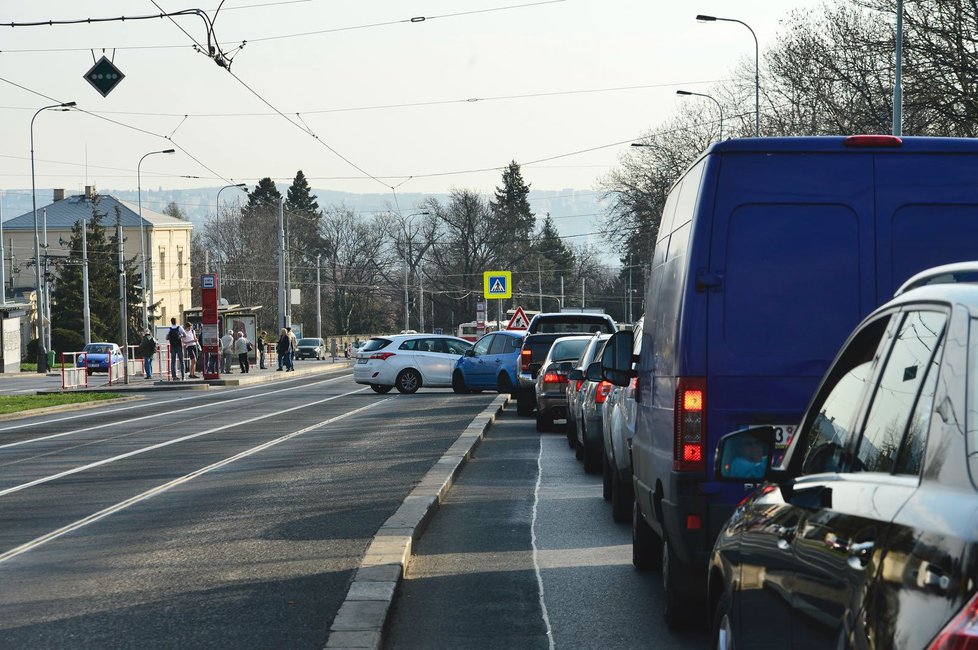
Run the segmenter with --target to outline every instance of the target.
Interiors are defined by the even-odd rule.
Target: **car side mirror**
[[[584,379],[584,373],[581,369],[577,368],[573,368],[567,373],[568,381],[580,381]]]
[[[591,382],[599,382],[603,380],[602,365],[600,361],[595,361],[587,366],[585,373],[585,378]]]
[[[601,376],[598,380],[603,379],[617,386],[628,386],[632,377],[637,375],[632,368],[634,337],[632,331],[628,330],[614,333],[604,347],[601,359]]]
[[[775,449],[775,429],[771,426],[760,426],[725,434],[718,443],[715,456],[714,473],[716,479],[725,481],[746,482],[756,482],[768,479],[771,474],[771,462]]]
[[[464,353],[464,356],[469,357],[474,357],[475,355],[474,350],[470,348],[471,349],[467,349]]]

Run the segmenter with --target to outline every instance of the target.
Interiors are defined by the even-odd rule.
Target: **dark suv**
[[[978,641],[978,483],[978,286],[943,284],[908,290],[872,313],[849,338],[825,376],[787,448],[780,450],[773,426],[758,426],[726,435],[719,441],[713,473],[719,481],[765,484],[745,498],[719,533],[709,565],[709,604],[713,614],[714,648],[790,647],[795,648],[972,648]],[[640,523],[636,535],[651,535]]]

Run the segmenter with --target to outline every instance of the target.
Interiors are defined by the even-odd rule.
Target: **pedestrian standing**
[[[281,328],[279,339],[277,343],[276,350],[278,358],[278,364],[277,371],[282,371],[284,365],[287,371],[288,369],[287,358],[291,343],[286,328]]]
[[[347,343],[344,353],[346,358],[348,359],[353,357],[353,344],[351,343]]]
[[[259,336],[257,341],[259,361],[259,365],[260,369],[266,369],[266,349],[268,336],[266,331],[262,331]]]
[[[333,338],[331,344],[331,351],[332,361],[335,362],[337,355],[338,350],[336,338]]]
[[[197,361],[199,357],[200,347],[194,330],[189,322],[184,325],[184,332],[183,341],[186,358],[188,359],[189,371],[189,377],[194,378],[198,378],[196,371]]]
[[[152,334],[151,330],[147,329],[144,334],[139,344],[139,352],[143,360],[144,376],[147,379],[153,379],[153,360],[158,350],[159,346],[158,342]]]
[[[248,373],[250,369],[249,354],[250,349],[253,347],[242,331],[237,332],[234,344],[234,350],[238,357],[239,366],[242,373]]]
[[[181,380],[185,378],[184,364],[183,341],[185,333],[182,327],[178,325],[175,317],[170,317],[171,324],[166,337],[169,346],[170,376],[171,380],[177,380],[177,368],[179,367]]]
[[[233,330],[229,329],[226,334],[220,339],[221,343],[221,364],[222,368],[221,372],[224,374],[231,374],[231,363],[233,351],[234,336]]]
[[[286,359],[289,371],[294,371],[294,359],[298,349],[298,341],[291,327],[286,327],[287,332],[290,342],[289,350]]]

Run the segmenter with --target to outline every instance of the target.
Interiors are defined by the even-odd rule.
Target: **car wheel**
[[[507,393],[511,393],[515,390],[507,372],[501,372],[498,377],[497,382],[497,392],[501,394]]]
[[[575,453],[575,458],[578,460],[582,460],[584,456],[584,449],[581,440],[583,440],[583,434],[581,430],[581,420],[579,416],[575,423],[574,447]]]
[[[459,394],[463,394],[467,392],[466,388],[463,373],[459,370],[455,370],[452,377],[452,388],[454,393]]]
[[[606,455],[603,455],[602,470],[602,496],[604,500],[609,501],[611,500],[612,492],[612,478],[610,464]]]
[[[620,473],[616,467],[613,467],[608,463],[611,476],[611,493],[612,515],[614,521],[621,523],[629,521],[629,519],[633,505],[632,487],[630,483],[622,480]]]
[[[421,386],[421,378],[418,372],[413,369],[405,369],[400,372],[396,379],[395,384],[398,391],[403,394],[414,394]]]
[[[660,568],[662,559],[662,541],[651,527],[645,522],[640,513],[637,501],[634,501],[632,511],[632,559],[634,567],[641,571],[652,570]]]
[[[379,394],[386,394],[392,390],[393,386],[385,385],[371,384],[370,387],[373,391]]]
[[[667,540],[663,540],[661,556],[662,580],[664,595],[664,600],[663,614],[668,628],[672,630],[679,630],[689,627],[693,620],[696,607],[691,598],[682,591],[681,581],[685,579],[688,574],[669,544]]]
[[[520,390],[517,394],[517,414],[523,416],[528,416],[532,414],[534,407],[530,391],[526,390]]]
[[[538,412],[536,419],[536,430],[539,432],[546,432],[550,430],[553,426],[553,419],[551,416],[543,414]]]
[[[575,449],[576,445],[577,422],[577,418],[570,418],[571,409],[569,407],[568,412],[566,435],[568,441],[568,445],[571,449]]]
[[[582,423],[582,437],[583,443],[582,448],[583,464],[585,473],[592,474],[596,474],[600,469],[600,459],[598,455],[593,442],[589,443],[585,423]]]
[[[731,620],[733,607],[732,606],[732,597],[729,592],[725,592],[721,597],[714,613],[712,634],[713,638],[713,647],[717,650],[735,650],[736,646]]]

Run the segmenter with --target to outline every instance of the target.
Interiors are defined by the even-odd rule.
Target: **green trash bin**
[[[54,368],[56,354],[54,350],[47,350],[47,365],[49,369]]]

